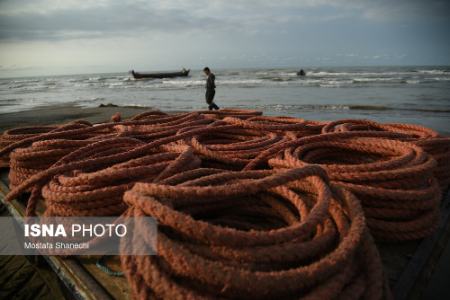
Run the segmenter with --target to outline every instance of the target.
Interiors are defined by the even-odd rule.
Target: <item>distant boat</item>
[[[132,69],[131,73],[135,79],[143,79],[147,78],[148,79],[167,78],[181,77],[185,77],[189,75],[190,69],[186,70],[187,69],[184,69],[178,72],[172,72],[152,73],[142,73],[136,72]]]
[[[302,69],[296,73],[298,74],[296,75],[301,76],[306,76],[306,72]]]

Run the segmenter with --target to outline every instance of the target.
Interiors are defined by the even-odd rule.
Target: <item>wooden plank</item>
[[[429,284],[437,265],[440,261],[442,253],[448,244],[450,237],[450,191],[447,191],[444,196],[441,206],[441,215],[439,227],[433,235],[423,240],[417,249],[414,255],[404,270],[393,290],[395,298],[399,300],[412,299],[422,299],[424,290]]]
[[[111,283],[104,281],[103,284],[96,279],[103,278],[105,280],[101,275],[93,276],[93,273],[104,273],[98,269],[84,267],[82,261],[80,264],[79,258],[63,258],[59,256],[42,256],[48,264],[57,275],[72,294],[75,299],[92,300],[125,299],[127,299],[121,290],[120,294],[111,295],[108,288]],[[0,200],[7,208],[11,215],[17,218],[23,218],[25,214],[25,206],[17,200],[7,202],[3,199],[9,190],[7,183],[7,176],[3,171],[0,176]],[[122,282],[126,282],[125,278],[121,278]]]

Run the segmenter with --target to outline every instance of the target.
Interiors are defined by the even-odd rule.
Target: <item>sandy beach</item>
[[[93,123],[98,123],[110,120],[111,116],[118,112],[121,113],[122,118],[126,118],[148,110],[151,108],[135,107],[121,107],[109,106],[90,108],[84,108],[72,105],[52,105],[54,106],[41,107],[26,111],[0,114],[0,131],[16,127],[39,125],[44,125],[66,123],[71,121],[83,119]]]

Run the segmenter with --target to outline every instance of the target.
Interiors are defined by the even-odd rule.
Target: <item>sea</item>
[[[317,120],[356,119],[369,119],[382,122],[396,122],[420,124],[450,135],[450,66],[414,67],[333,67],[305,68],[306,76],[302,77],[297,76],[295,68],[237,69],[219,69],[213,70],[216,76],[216,102],[220,107],[262,110],[266,115],[285,115]],[[187,111],[207,108],[204,98],[205,76],[201,70],[192,70],[189,77],[168,79],[134,80],[129,72],[14,78],[0,78],[0,114],[23,111],[42,106],[65,104],[87,107],[94,107],[104,104],[155,108],[165,111]]]

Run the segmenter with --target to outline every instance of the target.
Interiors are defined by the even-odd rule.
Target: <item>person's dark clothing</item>
[[[216,110],[219,110],[220,109],[213,101],[210,105],[209,103],[208,109],[209,107],[209,110],[214,110],[212,109]]]
[[[215,94],[215,90],[213,89],[211,90],[207,89],[206,91],[205,98],[207,103],[209,104],[213,102]]]
[[[215,90],[216,86],[215,85],[215,75],[212,73],[210,73],[207,78],[206,83],[206,92],[205,97],[206,101],[209,106],[209,110],[215,109],[218,110],[219,108],[214,102]]]
[[[214,90],[216,88],[215,83],[215,75],[213,73],[209,73],[209,74],[206,81],[206,89],[209,90]]]
[[[215,109],[217,110],[220,108],[213,102],[215,94],[215,89],[209,90],[207,88],[205,96],[207,104],[209,105],[209,110]]]

